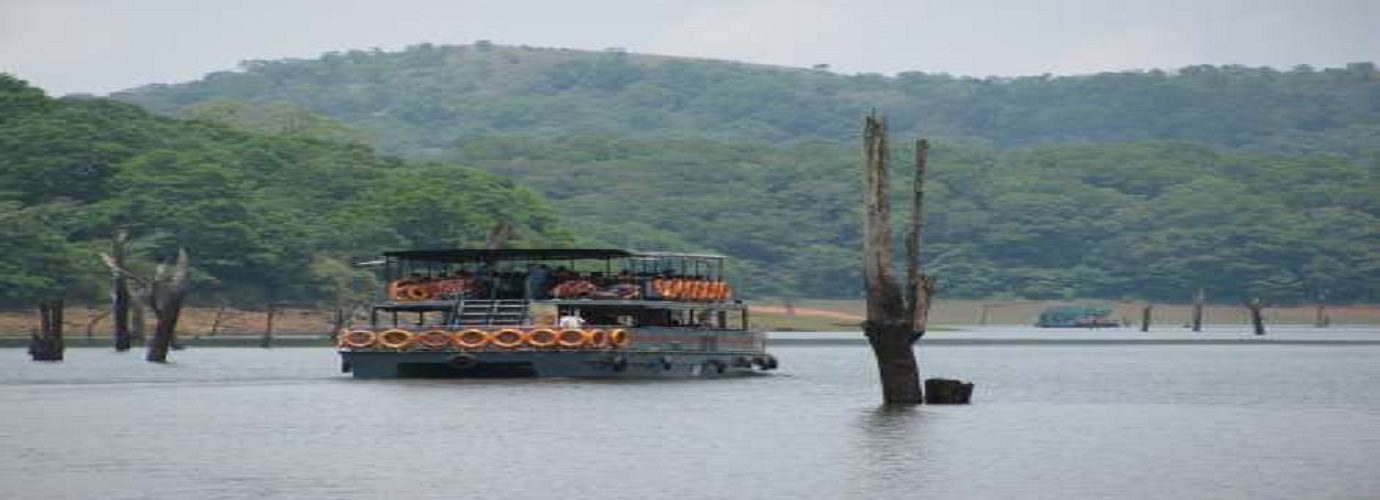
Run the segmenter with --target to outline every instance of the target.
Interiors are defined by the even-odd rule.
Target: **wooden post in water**
[[[109,257],[111,261],[111,313],[113,321],[111,328],[114,346],[116,352],[124,352],[130,350],[132,346],[132,339],[130,309],[131,294],[127,276],[121,270],[126,269],[126,259],[128,255],[128,242],[129,234],[127,228],[118,228],[112,242]],[[142,323],[142,313],[138,319]],[[140,332],[142,335],[142,324],[140,324]]]
[[[1205,298],[1205,288],[1199,287],[1195,292],[1193,299],[1193,305],[1191,323],[1193,332],[1201,332],[1202,327]]]
[[[889,177],[888,169],[889,155],[885,123],[874,114],[866,118],[864,127],[865,173],[866,181],[864,201],[866,210],[864,222],[863,274],[866,291],[867,313],[863,328],[878,364],[884,403],[890,405],[920,405],[924,400],[913,344],[924,335],[934,280],[922,272],[920,264],[920,247],[922,236],[924,174],[927,166],[928,143],[922,139],[917,141],[914,178],[911,193],[911,208],[906,243],[906,281],[901,285],[892,275],[892,258]]]
[[[272,343],[274,327],[274,321],[278,311],[278,304],[276,303],[270,302],[267,307],[266,320],[266,324],[264,332],[260,340],[260,348],[270,348]]]
[[[63,301],[59,299],[44,301],[40,303],[40,330],[31,334],[29,352],[33,361],[62,361],[64,357],[65,344],[63,338]]]
[[[1141,324],[1140,331],[1143,332],[1148,332],[1151,323],[1152,305],[1147,303],[1142,310]]]
[[[1254,298],[1246,302],[1246,306],[1250,312],[1250,316],[1255,335],[1263,335],[1266,333],[1263,321],[1262,312],[1264,305],[1260,298]]]

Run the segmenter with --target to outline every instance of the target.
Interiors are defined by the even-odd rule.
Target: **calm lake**
[[[0,349],[0,497],[11,499],[444,499],[489,498],[655,499],[660,498],[810,499],[1126,498],[1293,499],[1380,499],[1380,331],[1373,329],[1272,331],[1270,339],[1332,339],[1335,343],[1090,344],[1086,338],[1145,338],[1128,332],[1054,333],[991,329],[933,335],[936,340],[1033,336],[1053,342],[1039,345],[936,343],[918,348],[925,375],[965,378],[977,382],[974,405],[882,411],[870,351],[863,345],[782,345],[772,348],[783,368],[773,375],[730,380],[661,382],[517,381],[356,381],[338,372],[338,360],[330,348],[196,348],[175,352],[169,365],[143,363],[142,354],[71,348],[61,364],[31,363],[22,349]],[[1232,331],[1211,338],[1243,338]]]

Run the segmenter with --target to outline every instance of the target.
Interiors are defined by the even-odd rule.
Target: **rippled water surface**
[[[734,498],[738,499],[1005,498],[1380,498],[1380,345],[943,345],[919,348],[925,376],[956,376],[978,383],[975,405],[879,410],[873,361],[863,345],[773,347],[783,366],[776,375],[729,380],[661,382],[513,381],[356,381],[340,374],[334,352],[317,348],[205,348],[174,352],[172,365],[144,364],[138,354],[71,348],[64,364],[30,363],[21,349],[0,349],[0,497],[21,499],[187,499]],[[1354,333],[1380,341],[1380,331]]]

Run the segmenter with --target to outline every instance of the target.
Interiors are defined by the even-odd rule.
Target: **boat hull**
[[[642,350],[555,351],[528,350],[490,351],[402,351],[341,351],[344,369],[358,379],[425,378],[516,378],[539,377],[604,378],[705,378],[749,375],[775,368],[776,360],[763,352],[646,351]]]

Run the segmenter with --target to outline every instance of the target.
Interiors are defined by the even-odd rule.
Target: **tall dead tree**
[[[114,271],[122,273],[135,284],[141,299],[151,306],[156,318],[153,334],[147,345],[146,360],[150,362],[166,362],[168,352],[176,339],[176,328],[184,301],[190,287],[189,276],[189,259],[185,249],[180,249],[171,270],[165,265],[159,265],[152,279],[143,279],[131,273],[127,269],[115,266],[111,255],[102,254],[103,261]]]
[[[864,199],[866,214],[864,221],[863,274],[867,300],[867,316],[863,328],[878,364],[884,403],[891,405],[920,404],[924,399],[913,344],[924,335],[934,280],[924,274],[920,264],[920,253],[923,230],[923,209],[924,175],[927,164],[928,143],[922,139],[916,142],[915,170],[910,199],[911,208],[906,237],[905,283],[898,283],[892,272],[891,211],[889,192],[889,158],[887,134],[884,121],[873,114],[865,119],[864,136],[866,185]]]
[[[121,352],[128,351],[132,345],[132,338],[130,328],[130,290],[127,276],[119,270],[127,269],[125,261],[128,254],[128,229],[121,228],[116,231],[109,256],[111,261],[111,300],[112,332],[115,350]]]

